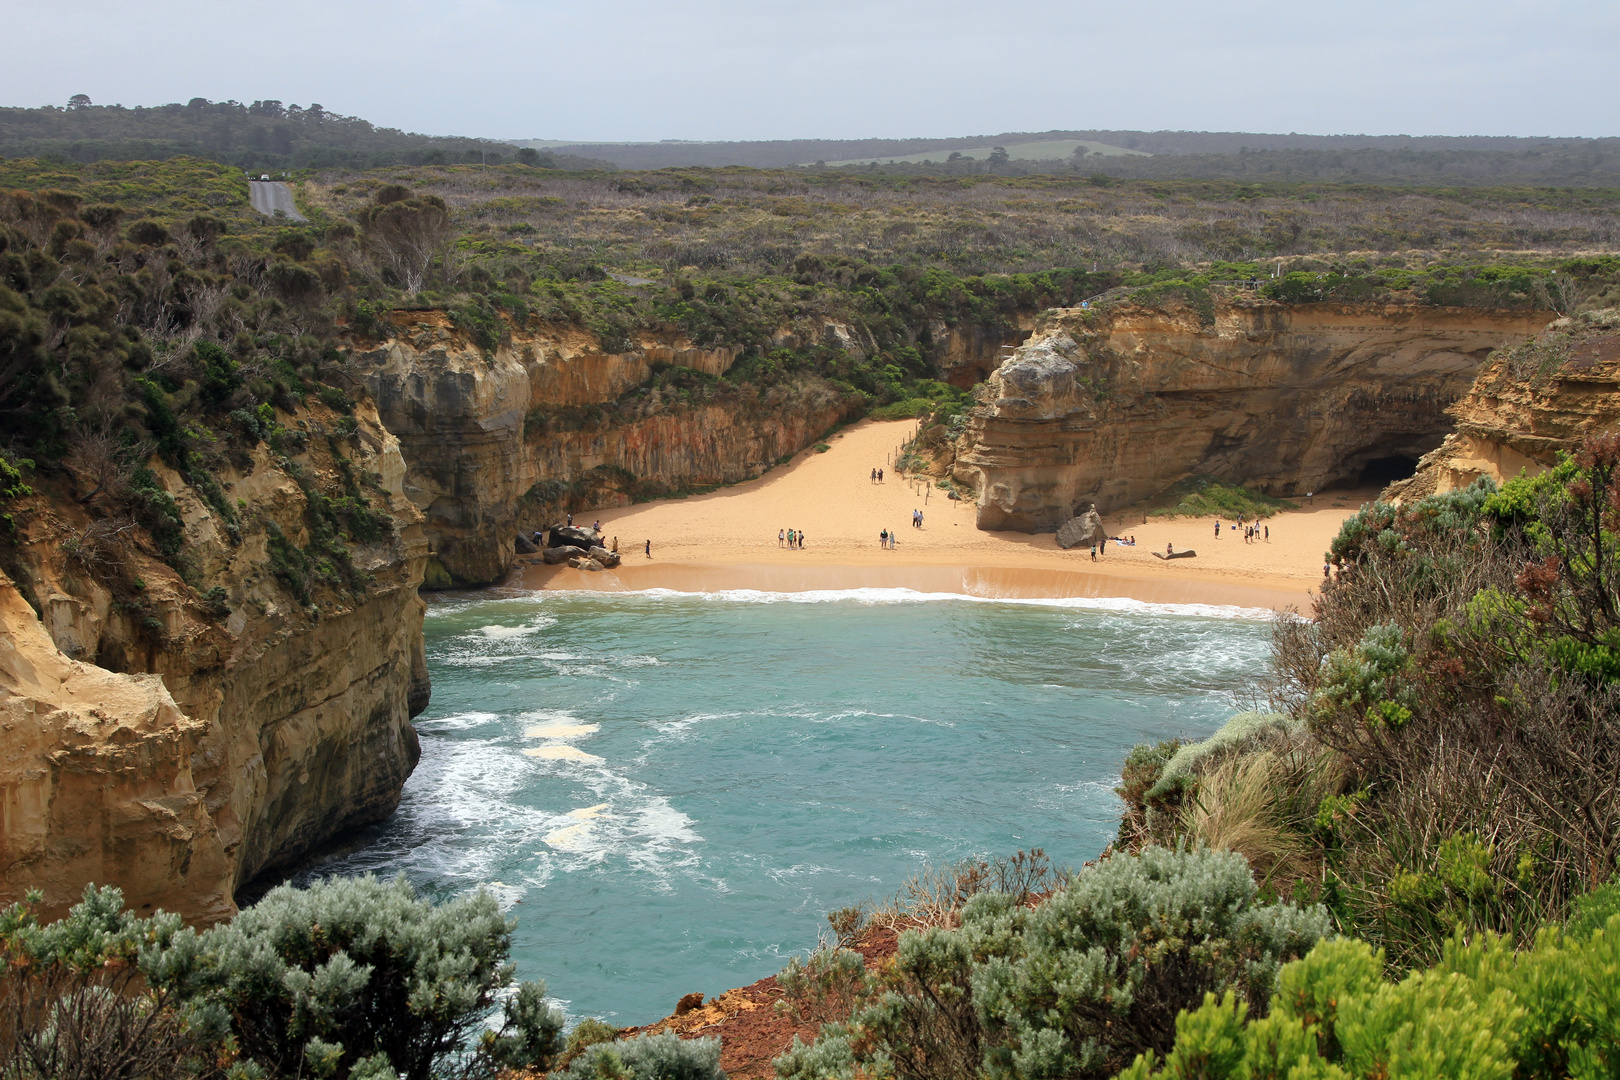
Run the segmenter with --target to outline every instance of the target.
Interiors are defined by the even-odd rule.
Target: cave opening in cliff
[[[1381,487],[1393,482],[1410,478],[1415,474],[1418,466],[1418,460],[1412,456],[1403,454],[1376,458],[1369,461],[1363,468],[1360,475],[1360,486],[1369,487],[1376,486]]]

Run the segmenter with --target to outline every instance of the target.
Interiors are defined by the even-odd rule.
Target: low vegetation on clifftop
[[[492,356],[539,326],[568,326],[600,352],[638,349],[645,333],[738,353],[723,375],[663,364],[612,400],[512,412],[526,439],[548,444],[674,411],[727,410],[760,427],[814,399],[840,418],[873,408],[929,419],[923,445],[945,446],[988,357],[1042,307],[1122,302],[1213,323],[1217,290],[1239,288],[1272,305],[1376,304],[1570,314],[1616,296],[1613,192],[1425,191],[1187,182],[1093,183],[1080,178],[900,177],[692,170],[612,177],[507,164],[312,171],[297,178],[305,225],[257,218],[235,169],[178,158],[169,162],[0,162],[0,588],[15,583],[62,647],[113,670],[176,676],[177,694],[235,707],[197,746],[197,835],[169,828],[153,850],[85,825],[128,862],[187,867],[206,849],[217,927],[200,933],[94,888],[64,920],[61,881],[0,917],[0,1077],[436,1078],[561,1071],[571,1080],[719,1080],[719,1045],[580,1025],[570,1046],[539,985],[513,986],[508,925],[485,894],[437,905],[370,879],[276,892],[228,922],[230,892],[244,873],[293,858],[343,825],[332,806],[386,816],[417,754],[406,713],[421,706],[418,512],[401,495],[405,463],[357,372],[354,352],[387,345],[414,314],[442,317],[470,347]],[[1044,1080],[1096,1076],[1602,1076],[1620,1066],[1615,867],[1620,854],[1620,435],[1591,437],[1547,473],[1370,505],[1344,526],[1313,619],[1278,622],[1271,674],[1249,711],[1205,744],[1138,747],[1124,765],[1121,837],[1109,858],[1068,878],[1032,871],[1028,858],[915,892],[888,960],[829,947],[781,974],[785,1008],[820,1033],[785,1049],[781,1080]],[[267,765],[260,733],[285,718],[251,711],[274,693],[216,682],[290,640],[324,655],[318,632],[387,591],[394,600],[367,625],[388,697],[341,702],[344,716],[379,717],[364,763],[317,743]],[[310,817],[259,818],[246,790],[283,793],[308,761],[365,771],[369,788],[327,777]],[[541,504],[670,493],[612,463],[529,489]],[[1581,360],[1546,356],[1544,342],[1506,361],[1528,380]],[[1265,509],[1251,494],[1204,490],[1219,508]],[[860,912],[835,919],[842,946],[862,943]]]

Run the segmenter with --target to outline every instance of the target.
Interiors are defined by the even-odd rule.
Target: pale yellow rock
[[[1400,502],[1465,487],[1484,476],[1499,483],[1522,474],[1534,476],[1555,465],[1560,451],[1574,451],[1587,436],[1620,430],[1620,308],[1555,321],[1537,340],[1534,352],[1522,355],[1499,354],[1482,369],[1466,395],[1449,409],[1457,427],[1437,449],[1423,458],[1415,477],[1389,487],[1385,496]]]
[[[193,589],[123,533],[107,533],[121,518],[92,519],[75,500],[43,492],[23,502],[17,512],[25,540],[18,553],[44,617],[39,620],[9,579],[0,577],[0,854],[0,903],[40,888],[47,917],[63,913],[89,883],[118,885],[136,911],[160,906],[202,923],[232,915],[235,890],[262,871],[297,860],[346,829],[383,819],[393,811],[420,751],[410,717],[429,700],[418,586],[428,551],[416,509],[397,492],[403,469],[397,445],[362,403],[357,434],[337,444],[356,474],[378,473],[382,488],[367,497],[395,521],[389,537],[348,548],[355,566],[370,577],[363,595],[317,588],[318,606],[303,607],[274,574],[268,543],[274,527],[292,544],[308,545],[305,496],[264,445],[216,476],[237,512],[240,544],[177,475],[154,459],[152,469],[174,497],[186,530],[186,556],[200,589],[222,588],[227,611],[209,611]],[[322,488],[341,490],[330,441],[312,427],[335,419],[282,414],[281,423],[310,431],[296,460]],[[102,566],[123,565],[136,588],[69,555],[102,544]]]
[[[1359,480],[1363,468],[1378,459],[1421,456],[1438,445],[1452,424],[1444,409],[1467,391],[1484,357],[1496,346],[1524,341],[1545,325],[1546,314],[1402,305],[1284,305],[1242,295],[1221,298],[1210,326],[1193,309],[1159,310],[1133,305],[1049,312],[1040,330],[989,377],[957,451],[953,474],[978,492],[978,527],[1050,532],[1093,501],[1103,514],[1154,496],[1180,479],[1202,472],[1287,497]]]

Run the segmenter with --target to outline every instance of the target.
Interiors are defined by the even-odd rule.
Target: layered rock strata
[[[1414,477],[1388,487],[1386,497],[1405,500],[1464,487],[1483,476],[1499,482],[1523,474],[1535,475],[1554,465],[1561,451],[1572,451],[1588,436],[1620,429],[1620,309],[1609,309],[1555,322],[1534,341],[1496,353],[1478,375],[1468,393],[1450,408],[1456,428],[1437,449],[1423,458]]]
[[[281,415],[276,447],[262,443],[215,473],[232,514],[211,507],[175,473],[153,463],[184,524],[183,565],[196,590],[160,559],[132,518],[86,513],[73,491],[45,487],[15,511],[22,537],[13,562],[26,577],[0,580],[0,720],[7,732],[0,758],[0,902],[41,889],[47,916],[65,911],[87,882],[118,884],[137,911],[161,907],[200,922],[229,917],[237,888],[262,871],[294,861],[342,831],[389,816],[420,753],[410,717],[427,705],[428,689],[418,588],[427,554],[418,512],[401,491],[405,469],[397,444],[364,405],[346,436],[335,414]],[[332,564],[337,548],[312,536],[312,499],[340,496],[345,478],[368,477],[375,540],[341,544],[352,567],[344,584]]]
[[[1484,359],[1496,347],[1526,340],[1544,326],[1546,314],[1398,305],[1283,305],[1249,296],[1217,301],[1212,322],[1191,308],[1165,310],[1124,303],[1049,313],[1041,328],[988,379],[957,448],[954,476],[977,490],[979,528],[1050,532],[1093,501],[1103,513],[1151,497],[1188,475],[1206,474],[1282,496],[1356,482],[1393,459],[1416,459],[1437,446],[1452,427],[1445,409],[1465,393]]]
[[[543,326],[514,332],[494,350],[480,348],[437,312],[398,312],[399,331],[386,341],[353,349],[353,360],[409,464],[404,491],[423,513],[434,553],[427,572],[430,587],[478,585],[501,580],[513,564],[515,535],[553,524],[561,491],[594,473],[606,482],[619,478],[670,490],[730,483],[757,476],[784,455],[797,452],[860,408],[860,398],[815,386],[769,388],[758,400],[708,401],[652,393],[632,410],[603,409],[629,390],[643,385],[660,365],[676,365],[714,377],[726,373],[739,355],[735,348],[702,349],[677,336],[648,335],[631,352],[604,353],[594,337],[573,327]],[[609,489],[595,503],[609,506],[626,498]]]

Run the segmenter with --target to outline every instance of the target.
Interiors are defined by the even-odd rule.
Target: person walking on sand
[[[1097,561],[1097,544],[1093,543],[1090,547],[1090,557],[1093,562]]]
[[[651,559],[650,546],[650,538],[645,543],[645,554],[647,558]]]
[[[1264,527],[1264,542],[1269,543],[1269,524]]]
[[[877,478],[879,483],[882,483],[884,480],[884,469],[880,468],[877,471]]]
[[[1220,539],[1221,527],[1220,519],[1217,519],[1214,526],[1215,539]]]
[[[805,535],[801,530],[798,535],[798,545],[801,550],[805,547]]]
[[[877,480],[877,470],[874,466],[870,472],[869,482],[875,484]]]

